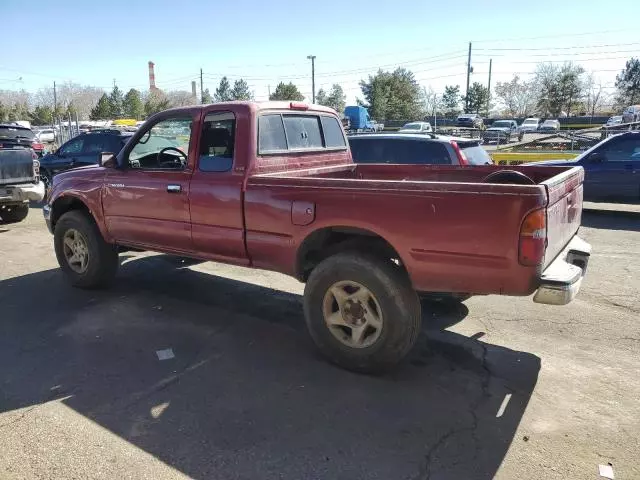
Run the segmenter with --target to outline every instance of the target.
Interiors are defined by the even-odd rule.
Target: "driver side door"
[[[179,253],[192,251],[190,211],[189,206],[189,189],[194,160],[189,154],[193,149],[192,126],[196,120],[190,113],[161,118],[153,124],[145,126],[145,130],[127,145],[119,157],[119,169],[106,169],[103,191],[103,208],[108,231],[117,243],[155,250]]]

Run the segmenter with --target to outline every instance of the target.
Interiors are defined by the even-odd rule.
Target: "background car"
[[[634,131],[628,131],[621,134],[611,136],[586,151],[571,161],[563,160],[555,160],[530,163],[526,165],[565,166],[569,165],[582,166],[585,170],[584,193],[584,200],[620,200],[630,202],[640,201],[640,132]]]
[[[560,130],[560,123],[558,120],[552,119],[547,119],[538,127],[538,131],[541,132],[545,132],[547,133],[552,132],[556,132]]]
[[[373,135],[349,135],[348,139],[354,163],[416,164],[461,165],[487,165],[493,163],[490,157],[478,140],[435,135],[411,134],[382,134]]]
[[[627,107],[624,111],[622,115],[622,123],[627,123],[640,121],[640,105],[634,105]]]
[[[496,120],[484,131],[483,136],[484,141],[488,143],[493,142],[498,142],[507,143],[511,140],[512,136],[518,136],[517,130],[518,128],[516,120]]]
[[[538,130],[540,123],[540,118],[534,117],[526,118],[520,126],[518,131],[522,133],[526,133],[535,132]]]
[[[53,143],[55,140],[55,133],[53,129],[43,129],[39,131],[38,130],[37,135],[38,139],[43,143]]]
[[[40,158],[40,174],[46,188],[50,187],[54,175],[63,171],[82,166],[98,164],[100,152],[111,152],[117,154],[133,134],[114,130],[95,130],[88,133],[79,135],[66,142],[58,149]]]
[[[624,118],[620,115],[616,115],[618,116],[611,116],[607,121],[605,124],[605,127],[609,127],[619,125],[622,123],[622,118]]]
[[[478,128],[482,128],[484,125],[483,119],[477,114],[462,114],[457,117],[456,126],[461,127]]]
[[[398,131],[398,133],[428,133],[433,131],[430,122],[411,122],[402,126]]]
[[[0,124],[0,148],[27,147],[32,149],[39,158],[44,154],[44,146],[38,139],[32,130],[17,123],[8,123],[4,124]]]

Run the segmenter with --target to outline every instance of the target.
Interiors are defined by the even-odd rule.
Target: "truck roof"
[[[256,113],[263,110],[280,110],[307,111],[329,113],[337,116],[336,111],[329,107],[320,105],[296,101],[267,101],[263,102],[245,101],[230,101],[224,102],[200,105],[196,105],[174,108],[164,111],[179,112],[192,112],[196,110],[208,109],[213,106],[219,109],[228,106],[230,107],[245,106],[250,110]]]

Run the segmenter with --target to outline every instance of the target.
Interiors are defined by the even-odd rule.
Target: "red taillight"
[[[450,141],[450,142],[459,161],[460,166],[461,165],[469,165],[468,159],[466,157],[458,145],[456,141]]]
[[[290,109],[295,110],[308,110],[309,108],[308,104],[300,102],[290,102]]]
[[[32,148],[35,150],[42,150],[44,149],[44,145],[41,143],[36,142],[32,142]]]
[[[542,264],[544,257],[547,233],[546,226],[546,213],[544,208],[530,213],[525,217],[520,230],[519,249],[519,260],[520,264],[528,266],[536,266]]]

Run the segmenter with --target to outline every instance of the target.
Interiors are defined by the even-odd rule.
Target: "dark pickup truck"
[[[352,370],[374,372],[389,368],[401,360],[415,343],[422,320],[420,296],[435,294],[493,294],[525,296],[535,293],[534,301],[560,305],[570,302],[579,290],[591,248],[576,235],[581,222],[583,169],[563,167],[517,167],[354,164],[338,115],[329,108],[293,102],[232,102],[172,109],[152,116],[117,155],[103,154],[101,166],[84,167],[56,175],[44,212],[59,263],[72,285],[88,288],[109,284],[119,267],[118,253],[124,249],[143,249],[281,272],[305,281],[304,308],[308,329],[321,352],[333,362]]]
[[[19,222],[26,218],[29,211],[29,201],[41,201],[44,197],[44,187],[39,178],[39,163],[35,152],[32,147],[33,133],[29,129],[16,125],[6,125],[0,125],[0,217],[4,223],[12,223]]]

